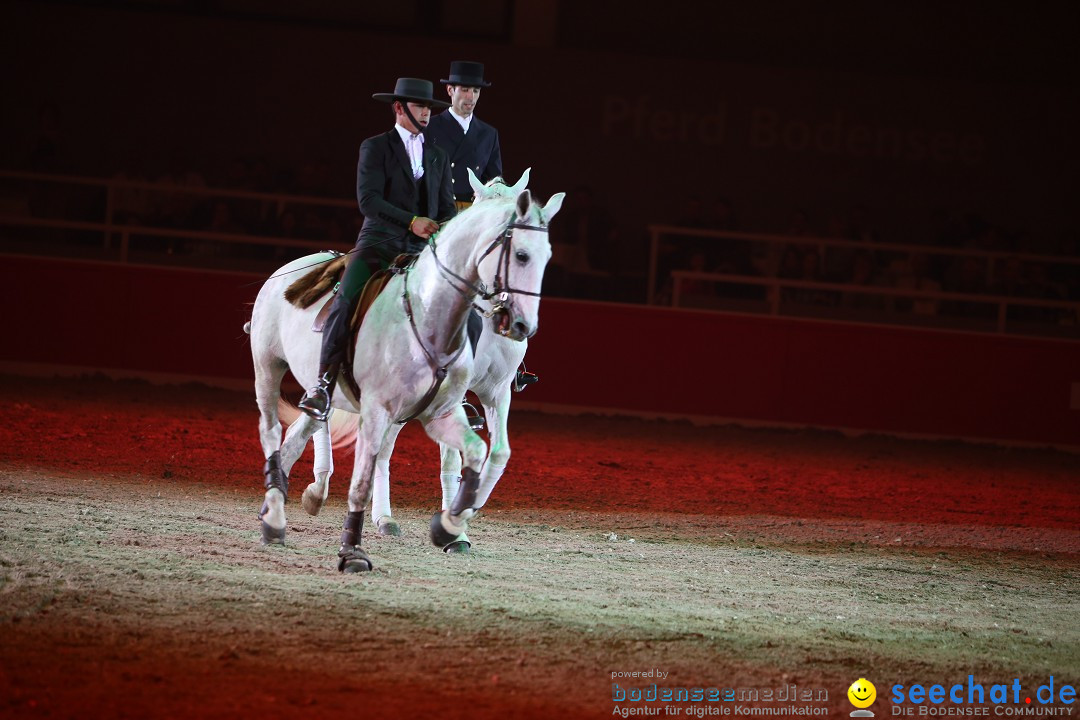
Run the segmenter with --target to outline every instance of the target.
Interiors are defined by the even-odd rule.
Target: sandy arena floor
[[[469,531],[475,545],[469,556],[447,556],[427,542],[427,519],[439,503],[437,449],[414,424],[402,433],[392,467],[395,513],[405,530],[401,538],[364,537],[377,569],[368,575],[342,577],[334,568],[351,455],[340,453],[327,507],[316,517],[305,515],[297,498],[310,478],[310,450],[293,471],[287,546],[261,547],[256,517],[263,493],[253,396],[195,386],[165,387],[95,378],[55,380],[0,378],[0,713],[2,717],[117,718],[355,717],[538,718],[610,717],[615,709],[612,684],[827,690],[829,716],[848,716],[847,686],[862,676],[878,685],[877,717],[889,716],[888,689],[896,683],[1005,682],[1017,677],[1031,691],[1053,674],[1059,684],[1080,681],[1080,602],[1077,597],[1080,550],[1080,457],[1051,451],[800,432],[695,427],[679,423],[515,413],[511,418],[512,460],[490,503]],[[611,678],[638,670],[666,673],[663,677]],[[701,703],[671,706],[685,716]]]

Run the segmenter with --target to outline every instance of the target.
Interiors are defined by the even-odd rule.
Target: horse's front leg
[[[377,459],[385,444],[390,427],[389,416],[380,410],[376,410],[369,414],[364,414],[358,435],[355,453],[355,461],[348,494],[348,509],[342,530],[338,569],[346,574],[373,570],[373,564],[361,545],[365,510],[372,498],[372,482]]]
[[[479,487],[480,471],[486,456],[486,445],[476,432],[470,428],[463,409],[459,404],[450,413],[425,422],[425,431],[433,440],[461,452],[463,463],[462,476],[456,494],[447,508],[433,516],[431,523],[431,539],[436,546],[444,547],[453,542],[466,531],[468,521],[479,507],[476,502]]]
[[[371,517],[375,520],[379,534],[387,536],[401,536],[401,531],[397,521],[393,519],[390,503],[389,474],[389,463],[395,447],[397,437],[403,426],[395,423],[389,428],[383,448],[376,459],[373,481]]]
[[[302,505],[305,511],[312,515],[317,515],[323,506],[328,495],[329,481],[334,469],[331,439],[327,425],[320,423],[312,437],[312,442],[314,447],[313,480],[305,489],[302,495]]]
[[[445,511],[450,507],[458,491],[462,478],[462,454],[455,448],[447,444],[440,442],[440,481],[442,489],[442,499],[441,510]],[[472,544],[466,533],[462,532],[451,541],[443,546],[444,553],[467,553]]]
[[[506,468],[511,452],[508,436],[508,416],[511,400],[511,387],[508,383],[495,399],[481,398],[485,411],[490,435],[491,447],[481,473],[477,501],[477,508],[483,508]]]
[[[462,462],[461,453],[455,448],[447,444],[440,442],[440,481],[442,489],[442,500],[441,509],[445,510],[449,507],[457,491],[461,480]]]

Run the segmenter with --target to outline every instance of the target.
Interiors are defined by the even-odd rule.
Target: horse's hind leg
[[[302,507],[311,515],[318,515],[328,495],[329,481],[334,469],[332,448],[329,431],[326,425],[319,425],[312,438],[314,448],[313,481],[305,490],[302,495]]]
[[[390,427],[382,450],[376,458],[375,467],[372,483],[372,508],[371,517],[375,520],[379,534],[386,536],[401,536],[401,530],[397,521],[393,519],[390,503],[389,476],[389,464],[396,442],[397,437],[403,426],[394,424]]]
[[[285,510],[288,494],[288,476],[294,464],[301,454],[308,440],[321,424],[306,415],[302,415],[297,421],[290,425],[279,451],[275,452],[267,463],[266,476],[266,493],[260,516],[263,541],[267,544],[280,544],[284,542],[287,521]]]
[[[280,384],[288,368],[284,362],[275,357],[254,357],[256,400],[260,414],[259,432],[261,444],[266,462],[264,466],[264,480],[266,491],[263,505],[259,513],[263,542],[267,544],[275,544],[284,542],[285,525],[284,499],[288,491],[287,471],[283,471],[280,458],[281,430],[278,414],[278,401],[280,397]]]

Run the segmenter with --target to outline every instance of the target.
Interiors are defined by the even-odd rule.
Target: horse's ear
[[[511,196],[516,195],[525,189],[526,189],[530,178],[531,168],[527,168],[522,175],[518,182],[514,184],[510,190]]]
[[[561,192],[552,196],[541,210],[541,214],[546,224],[557,214],[561,207],[566,196],[566,192]]]
[[[471,167],[467,167],[467,172],[470,186],[473,190],[475,195],[478,199],[483,198],[484,192],[484,186],[474,172]]]
[[[518,218],[523,219],[528,216],[528,211],[532,203],[532,198],[529,190],[525,189],[517,196],[516,207]]]

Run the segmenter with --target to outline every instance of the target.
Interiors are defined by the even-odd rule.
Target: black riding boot
[[[320,365],[318,384],[307,392],[298,404],[299,409],[318,421],[326,421],[329,415],[331,398],[340,370],[340,363],[333,363],[332,365]]]
[[[369,276],[366,262],[350,262],[336,294],[323,327],[318,379],[318,383],[307,392],[298,405],[301,410],[318,421],[326,421],[329,415],[331,399],[342,365],[347,355],[346,349],[350,338],[349,323],[364,280]]]

